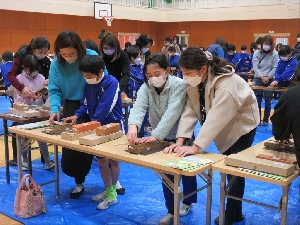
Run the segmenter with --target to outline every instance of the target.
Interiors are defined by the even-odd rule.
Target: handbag
[[[47,210],[45,202],[44,195],[41,188],[37,185],[33,179],[30,174],[25,174],[19,184],[19,186],[17,190],[16,189],[16,194],[14,206],[14,214],[17,216],[24,218],[28,218],[36,216],[47,212]],[[25,185],[24,183],[25,180]]]

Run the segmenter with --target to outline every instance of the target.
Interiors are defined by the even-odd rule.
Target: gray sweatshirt
[[[270,52],[266,54],[267,53],[261,53],[260,50],[256,50],[254,53],[252,61],[255,74],[255,77],[266,76],[267,76],[271,79],[273,79],[275,77],[275,73],[276,69],[279,59],[278,53],[275,49],[272,53]]]

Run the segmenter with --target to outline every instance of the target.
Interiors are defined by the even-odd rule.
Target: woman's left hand
[[[50,80],[46,79],[44,85],[47,86],[48,86],[48,81]]]
[[[178,147],[173,151],[175,152],[177,157],[185,157],[187,155],[193,155],[199,152],[199,147],[195,145],[191,145],[193,146],[186,146]]]
[[[144,137],[139,140],[139,143],[154,142],[158,140],[154,137],[152,136],[151,136],[147,137]]]

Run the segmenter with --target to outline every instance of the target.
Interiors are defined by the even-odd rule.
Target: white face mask
[[[109,56],[114,54],[115,52],[115,48],[108,50],[103,49],[104,54],[109,55]]]
[[[298,37],[297,40],[297,42],[300,42],[300,37]]]
[[[147,53],[145,52],[149,51],[149,48],[144,47],[144,48],[141,49],[142,53]]]
[[[247,52],[243,50],[243,51],[240,52],[243,54],[245,54]]]
[[[162,86],[163,86],[166,81],[165,77],[165,73],[163,76],[155,77],[153,77],[149,78],[149,80],[152,84],[154,86],[157,88],[161,87]]]
[[[97,81],[97,77],[90,79],[86,79],[85,77],[86,82],[89,84],[96,84],[100,83],[103,78],[103,74]]]
[[[263,45],[263,50],[266,51],[270,51],[271,47],[270,45]]]
[[[141,61],[141,58],[136,58],[134,61],[136,65],[140,65]]]
[[[288,61],[289,59],[289,57],[282,57],[280,58],[284,61]]]
[[[199,84],[200,84],[202,79],[202,75],[198,76],[200,75],[196,75],[195,77],[191,77],[189,76],[183,75],[183,80],[188,84],[193,87],[195,87]]]
[[[40,60],[42,59],[46,56],[43,54],[36,53],[35,55],[39,61]]]
[[[182,48],[183,51],[187,49],[186,48]]]
[[[78,58],[78,56],[74,56],[72,57],[64,57],[65,60],[70,64],[74,63]]]

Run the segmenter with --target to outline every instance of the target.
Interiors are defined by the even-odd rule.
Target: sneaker
[[[77,188],[80,188],[76,186],[73,192],[70,193],[70,198],[73,199],[77,199],[82,195],[84,191],[84,187],[82,186],[80,190]]]
[[[100,194],[93,196],[92,199],[94,201],[101,201],[101,202],[105,200],[107,198],[107,194],[105,190],[104,192],[103,192]]]
[[[192,207],[192,204],[188,205],[187,205],[183,203],[182,204],[180,207],[179,215],[182,216],[183,216],[187,215],[190,211]]]
[[[242,212],[237,212],[236,216],[233,222],[240,222],[244,220],[244,214],[243,216]],[[214,223],[217,225],[219,225],[219,216],[214,219]],[[225,221],[225,223],[223,224],[227,225],[231,225],[231,223],[229,223]]]
[[[50,170],[55,168],[55,163],[51,161],[49,162],[51,163],[45,164],[44,169],[46,170]]]
[[[18,159],[14,158],[13,159],[8,161],[10,167],[11,166],[17,166],[17,160]]]
[[[22,167],[22,171],[28,171],[28,162],[23,162]]]
[[[98,204],[97,208],[98,210],[102,210],[106,209],[112,205],[116,204],[117,202],[117,198],[113,199],[115,200],[110,200],[110,199],[106,197],[102,202]]]
[[[169,213],[167,215],[160,219],[158,224],[161,225],[168,225],[172,224],[172,223],[174,219],[174,215],[173,215]]]

